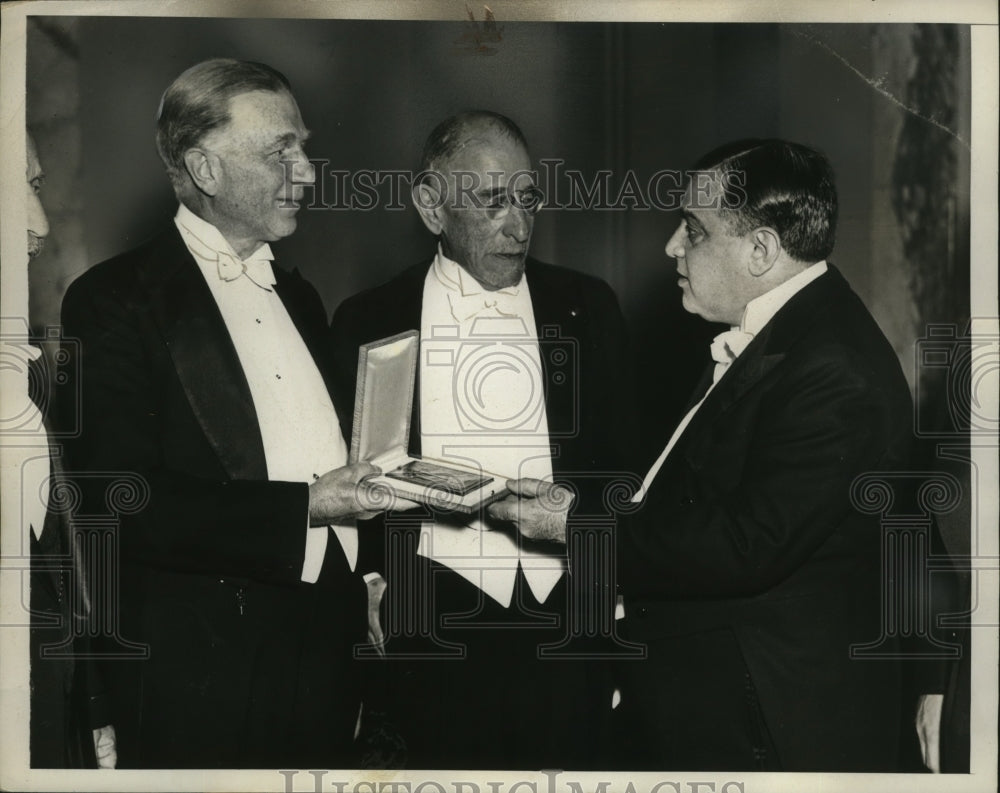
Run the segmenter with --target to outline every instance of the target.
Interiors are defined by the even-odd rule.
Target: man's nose
[[[520,243],[525,243],[529,240],[534,218],[525,210],[515,206],[511,206],[504,225],[504,233]]]
[[[314,184],[316,180],[316,169],[311,160],[303,154],[303,156],[297,160],[293,172],[293,178],[297,183],[308,184]]]
[[[290,177],[292,182],[296,184],[314,184],[316,180],[316,168],[300,146],[286,161],[286,172]]]
[[[49,232],[49,225],[46,214],[41,204],[38,196],[29,184],[28,188],[27,217],[27,230],[40,238],[45,238]]]
[[[682,221],[668,241],[665,247],[665,251],[666,255],[672,258],[679,258],[685,256],[685,234],[686,232],[685,223]]]

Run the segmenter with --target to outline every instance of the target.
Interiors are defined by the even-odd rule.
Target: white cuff
[[[305,551],[301,580],[308,583],[316,583],[321,571],[329,538],[329,529],[325,526],[307,528]]]

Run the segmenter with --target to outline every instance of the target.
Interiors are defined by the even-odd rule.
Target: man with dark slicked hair
[[[69,446],[73,470],[94,474],[81,480],[85,509],[100,511],[104,493],[93,486],[103,472],[135,474],[144,494],[119,524],[121,638],[148,649],[147,659],[108,661],[121,768],[349,767],[360,698],[352,670],[352,646],[365,638],[365,586],[354,570],[358,550],[354,515],[366,515],[355,487],[373,466],[348,466],[338,413],[327,388],[326,317],[318,294],[299,274],[272,265],[270,245],[294,232],[299,199],[316,174],[303,149],[308,133],[285,77],[265,64],[215,58],[193,66],[175,80],[163,95],[157,119],[157,145],[180,205],[173,222],[158,238],[87,271],[68,289],[61,314],[66,334],[79,339],[78,371],[82,430]]]
[[[653,769],[855,771],[898,771],[901,668],[897,659],[852,658],[852,646],[878,640],[881,632],[882,532],[877,516],[862,513],[851,500],[852,484],[860,474],[906,470],[912,431],[912,401],[895,352],[857,295],[830,262],[836,231],[837,199],[832,168],[823,154],[780,139],[732,143],[703,157],[689,180],[680,223],[665,250],[675,260],[684,308],[710,321],[730,325],[711,345],[715,364],[691,399],[689,409],[632,499],[641,508],[620,533],[625,636],[648,645],[648,661],[623,666],[622,701],[617,713],[627,734],[625,766]]]

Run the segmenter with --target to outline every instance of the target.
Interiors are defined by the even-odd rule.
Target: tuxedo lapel
[[[835,295],[848,286],[833,265],[828,265],[828,273],[809,284],[789,300],[757,335],[738,358],[732,363],[719,382],[709,393],[686,429],[682,441],[689,442],[721,415],[735,406],[771,372],[782,363],[790,346],[800,339],[810,325],[821,321]],[[709,383],[714,365],[708,372]]]
[[[546,412],[550,438],[555,443],[561,438],[573,437],[578,434],[576,407],[578,403],[579,373],[578,368],[583,351],[581,347],[588,342],[586,307],[575,292],[568,291],[568,284],[545,265],[529,258],[526,267],[526,278],[530,293],[544,381]],[[562,361],[562,352],[570,357],[568,368],[556,369],[553,356],[557,355]],[[556,455],[556,459],[562,459],[563,455]]]
[[[557,326],[562,327],[572,320],[582,320],[585,306],[576,300],[577,296],[567,290],[567,284],[562,282],[546,265],[529,258],[526,265],[525,274],[531,298],[536,327],[540,340],[543,336],[542,332],[545,326]]]
[[[389,305],[394,307],[396,318],[391,326],[393,330],[382,337],[412,329],[421,330],[424,285],[429,267],[429,263],[424,263],[410,270],[405,279],[401,279],[398,291]],[[422,453],[422,441],[420,425],[420,397],[421,391],[420,364],[418,356],[418,363],[416,367],[410,422],[409,452],[418,458]]]
[[[425,262],[407,271],[405,277],[398,281],[387,302],[385,316],[378,318],[386,332],[382,334],[381,338],[412,329],[420,329],[422,312],[424,284],[431,262]]]
[[[161,254],[152,256],[141,264],[143,278],[149,289],[151,310],[160,328],[182,386],[202,429],[232,479],[267,479],[266,458],[250,389],[225,323],[201,272],[175,230],[171,230],[156,248]]]
[[[699,410],[699,415],[703,412],[707,415],[717,415],[727,410],[744,396],[767,374],[785,358],[784,352],[765,352],[769,346],[770,328],[765,328],[730,366],[714,389],[707,396],[703,408]]]
[[[688,412],[705,397],[713,381],[715,363],[706,366],[692,394],[684,408],[683,416]]]

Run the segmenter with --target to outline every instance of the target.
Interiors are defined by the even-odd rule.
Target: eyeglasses
[[[473,208],[481,210],[492,220],[498,220],[506,217],[513,206],[531,216],[536,215],[544,205],[544,194],[538,187],[532,186],[522,190],[501,190],[487,197],[478,197]]]

